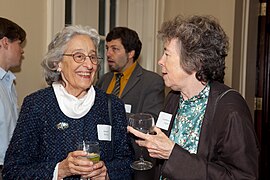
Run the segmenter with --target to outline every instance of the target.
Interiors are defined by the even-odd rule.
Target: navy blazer
[[[101,158],[105,163],[110,179],[114,180],[130,180],[133,172],[130,166],[134,156],[130,139],[126,131],[127,122],[123,103],[116,97],[112,95],[112,115],[113,119],[112,126],[112,136],[114,144],[110,141],[99,141],[97,131],[97,125],[100,124],[110,125],[108,110],[108,100],[107,96],[103,91],[96,89],[96,93],[94,105],[86,115],[78,119],[68,118],[60,109],[52,87],[49,87],[38,91],[30,95],[25,98],[22,107],[19,117],[18,122],[5,157],[3,173],[4,179],[52,179],[55,166],[59,162],[66,158],[69,152],[76,150],[78,142],[85,140],[98,140],[100,145]],[[64,179],[80,179],[80,176],[71,176]],[[66,123],[65,128],[59,128],[59,123]]]

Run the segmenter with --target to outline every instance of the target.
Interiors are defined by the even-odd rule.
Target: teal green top
[[[196,154],[197,152],[198,145],[201,129],[202,123],[204,116],[210,90],[210,86],[208,83],[203,90],[197,95],[187,100],[182,99],[184,98],[180,94],[179,106],[169,138],[173,141],[178,144],[185,149],[192,153]]]

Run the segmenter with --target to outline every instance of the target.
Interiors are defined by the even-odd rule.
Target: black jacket
[[[210,83],[211,87],[204,119],[203,122],[199,141],[197,154],[191,154],[180,146],[176,144],[173,149],[171,154],[168,160],[158,161],[159,164],[155,179],[158,180],[160,175],[171,180],[175,179],[188,180],[197,179],[201,180],[208,179],[218,180],[233,179],[258,179],[258,168],[259,148],[253,125],[252,118],[248,107],[245,101],[239,93],[235,91],[230,91],[221,98],[220,95],[230,88],[225,85],[217,82]],[[166,99],[164,111],[173,114],[172,121],[171,120],[169,131],[165,132],[169,135],[178,108],[180,92],[171,91]]]

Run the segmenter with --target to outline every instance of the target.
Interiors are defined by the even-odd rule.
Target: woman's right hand
[[[175,144],[175,143],[166,136],[159,128],[155,127],[154,127],[153,131],[157,134],[153,135],[149,134],[145,134],[137,130],[136,130],[130,126],[127,127],[128,132],[129,132],[140,138],[140,140],[136,140],[136,143],[140,146],[146,147],[148,151],[150,156],[154,158],[165,159],[169,159],[169,157]]]

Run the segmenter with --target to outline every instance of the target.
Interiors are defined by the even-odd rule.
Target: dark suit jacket
[[[155,180],[159,180],[161,174],[169,180],[191,180],[195,179],[202,180],[211,179],[215,180],[244,179],[258,179],[258,166],[259,148],[252,121],[251,115],[245,101],[239,93],[235,91],[230,91],[217,102],[217,100],[220,94],[229,89],[229,87],[217,82],[211,83],[211,87],[206,110],[200,135],[197,154],[191,154],[176,143],[168,160],[160,160],[157,162],[159,165]],[[169,131],[163,131],[169,136],[175,117],[178,108],[180,92],[171,91],[167,97],[165,105],[164,111],[174,115],[173,116],[170,125]]]
[[[143,112],[152,114],[156,120],[159,114],[163,107],[165,98],[164,83],[162,77],[155,73],[142,68],[139,64],[137,64],[127,84],[124,89],[120,98],[125,102],[123,103],[132,105],[131,113],[136,113]],[[152,180],[155,174],[154,167],[150,170],[144,171],[135,171],[133,179],[138,180]],[[106,74],[98,81],[97,86],[105,91],[106,91],[113,77],[113,71]],[[139,160],[140,153],[140,149],[138,145],[133,141],[133,147],[135,151],[135,158]],[[149,156],[148,151],[143,147],[143,155],[146,160],[151,161],[155,164],[155,160]]]
[[[142,68],[139,64],[137,64],[131,76],[122,93],[120,98],[125,102],[123,103],[132,105],[131,113],[136,113],[143,112],[152,114],[156,120],[164,104],[165,94],[164,87],[164,83],[162,77],[155,73]],[[101,88],[102,90],[106,91],[113,77],[113,72],[110,72],[101,77],[101,78],[97,83],[97,87]]]

